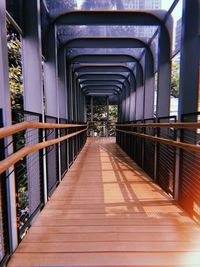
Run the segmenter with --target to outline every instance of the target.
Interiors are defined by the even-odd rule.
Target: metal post
[[[4,126],[11,125],[12,121],[11,119],[10,96],[9,82],[8,77],[9,77],[8,72],[8,55],[6,39],[6,5],[5,0],[1,1],[0,2],[0,59],[0,67],[1,71],[0,80],[0,106],[3,110],[3,114]],[[16,207],[15,177],[13,173],[9,175],[12,171],[14,167],[12,167],[6,172],[9,177],[7,180],[7,185],[8,197],[7,201],[8,205],[9,225],[9,230],[11,239],[10,242],[12,253],[16,249],[18,242],[17,234]],[[5,152],[5,157],[13,153],[13,148],[11,144]],[[5,146],[12,142],[12,138],[6,138],[5,142]]]
[[[43,97],[42,94],[43,89],[42,78],[42,66],[41,59],[42,61],[41,42],[41,34],[40,9],[40,1],[31,0],[24,2],[24,29],[22,41],[22,49],[23,71],[24,98],[24,108],[29,111],[36,112],[42,114]]]
[[[91,122],[93,122],[93,97],[92,95],[90,100],[91,114]]]
[[[178,148],[176,148],[175,165],[175,169],[174,186],[174,198],[177,202],[179,198],[179,194],[180,180],[180,149]],[[177,130],[177,136],[176,141],[179,142],[180,140],[180,131],[182,130]]]
[[[91,96],[90,101],[91,115],[91,122],[93,122],[93,110],[94,112],[93,107],[93,96]],[[93,136],[94,136],[94,131],[92,130],[90,135]]]
[[[45,86],[46,114],[50,116],[57,117],[58,117],[58,101],[57,96],[58,98],[57,89],[57,71],[56,66],[57,68],[56,60],[57,62],[56,53],[56,43],[55,45],[56,37],[56,32],[54,27],[52,27],[49,33],[46,51],[47,55],[46,56],[46,60],[44,64],[44,82]]]
[[[199,27],[200,5],[200,0],[194,0],[190,1],[184,0],[183,3],[182,32],[181,49],[180,72],[180,86],[179,109],[179,119],[181,119],[181,115],[183,114],[197,112],[198,108],[198,101],[199,75],[198,71],[199,67],[199,49],[200,45],[199,36]]]
[[[107,100],[106,106],[107,108],[107,119],[106,132],[106,137],[110,136],[109,135],[109,97],[108,95],[106,100]]]
[[[157,118],[160,117],[169,116],[170,108],[170,100],[171,80],[170,53],[169,40],[170,36],[167,37],[166,35],[162,34],[163,28],[160,28],[159,33],[159,45],[158,66],[158,82],[157,103]]]
[[[143,114],[144,108],[143,109],[144,105],[144,86],[142,80],[141,73],[140,75],[138,68],[136,74],[137,76],[137,80],[136,78],[137,83],[136,94],[136,120],[142,120],[144,117],[144,112]]]

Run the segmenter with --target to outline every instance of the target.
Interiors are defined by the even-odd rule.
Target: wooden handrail
[[[66,124],[48,123],[44,123],[27,121],[25,122],[18,123],[10,126],[3,127],[5,128],[0,128],[0,139],[10,136],[18,132],[22,131],[26,129],[33,129],[31,128],[40,129],[44,129],[55,128],[59,129],[64,128],[85,127],[86,127],[86,124]]]
[[[47,141],[46,141],[39,143],[33,145],[27,146],[23,148],[9,156],[5,159],[1,161],[0,162],[0,174],[2,173],[12,166],[27,155],[34,152],[52,145],[54,145],[65,140],[77,135],[81,134],[83,132],[87,131],[87,126],[85,129],[78,131],[74,133],[69,134],[62,137],[61,137]]]
[[[138,124],[116,124],[116,127],[132,127],[145,128],[149,127],[156,128],[169,128],[184,129],[188,128],[189,129],[196,129],[200,128],[200,123],[196,123],[190,122],[192,123],[187,123],[183,122],[185,123],[150,123],[142,124],[144,123]]]
[[[116,131],[125,133],[136,136],[143,138],[149,139],[156,142],[160,142],[169,145],[186,150],[188,150],[196,152],[200,152],[200,146],[191,144],[183,143],[184,142],[175,141],[160,137],[153,136],[145,134],[133,132],[132,131],[128,131],[116,129]]]

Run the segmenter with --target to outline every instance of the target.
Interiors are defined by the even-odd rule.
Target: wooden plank
[[[192,240],[195,242],[199,242],[200,238],[200,233],[194,232],[182,232],[176,231],[178,232],[169,232],[165,233],[159,232],[154,232],[122,233],[118,232],[116,233],[99,233],[97,232],[89,233],[44,233],[43,235],[39,234],[35,234],[30,233],[24,238],[24,242],[34,243],[35,242],[68,242],[66,241],[73,242],[99,242],[106,241],[104,242],[111,241],[115,242],[122,241],[148,241],[153,243],[155,242],[184,241],[188,241]]]
[[[142,233],[154,232],[159,233],[175,233],[177,232],[177,228],[173,226],[159,226],[161,225],[155,226],[133,226],[135,227],[129,226],[109,226],[105,225],[107,226],[70,226],[50,227],[44,226],[36,227],[32,226],[28,233],[34,234],[55,233],[53,234],[62,233],[119,233],[117,232],[124,233],[135,233],[133,232]],[[178,232],[182,234],[186,234],[184,233],[187,232],[200,233],[199,226],[191,228],[191,226],[186,225],[188,226],[179,226],[178,228]]]
[[[195,244],[187,242],[156,242],[152,247],[152,242],[124,242],[120,241],[120,242],[70,242],[45,243],[47,244],[41,243],[21,243],[18,249],[18,253],[47,253],[52,252],[56,253],[75,252],[73,253],[80,252],[89,252],[87,251],[93,252],[184,252],[182,251],[190,252],[195,251],[200,252],[200,242]]]
[[[65,219],[67,220],[61,219],[57,219],[49,220],[49,218],[38,218],[38,219],[34,224],[34,226],[44,226],[42,225],[51,226],[56,226],[61,227],[59,226],[76,225],[121,225],[138,226],[140,225],[145,226],[149,226],[168,225],[172,225],[176,227],[180,226],[181,225],[191,225],[191,228],[194,224],[189,222],[191,221],[187,219],[189,218],[181,218],[177,217],[178,218],[167,218],[153,219],[149,218],[149,219],[145,218],[139,219],[136,218],[132,219],[126,218],[128,219],[123,219],[117,220],[112,218],[91,220],[83,219]]]
[[[111,138],[91,138],[55,192],[46,206],[36,220],[9,263],[9,267],[37,266],[94,267],[122,266],[147,267],[173,267],[200,267],[200,227],[185,214],[181,208],[165,193],[123,152],[116,146]]]
[[[200,261],[199,252],[177,252],[169,254],[167,253],[159,253],[159,257],[157,253],[143,253],[139,252],[135,253],[115,253],[112,252],[108,253],[46,253],[34,253],[34,258],[32,253],[16,253],[11,260],[9,265],[10,267],[19,266],[21,267],[26,266],[55,266],[83,266],[88,267],[101,266],[144,266],[149,266],[153,267],[158,266],[188,266],[195,267],[193,265],[200,266]]]

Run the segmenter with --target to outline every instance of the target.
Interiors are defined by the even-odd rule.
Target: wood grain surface
[[[41,213],[37,218],[28,233],[15,252],[8,265],[9,267],[38,266],[79,266],[96,267],[121,266],[153,267],[157,266],[180,267],[186,266],[195,267],[200,266],[200,227],[185,214],[182,209],[135,164],[114,142],[112,138],[95,138],[89,138],[86,145]]]

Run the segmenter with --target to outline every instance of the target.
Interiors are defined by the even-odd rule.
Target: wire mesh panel
[[[74,141],[74,159],[77,157],[78,153],[78,136],[75,136],[73,137]],[[78,131],[79,129],[80,128],[76,127],[72,130],[74,131]]]
[[[19,236],[19,241],[23,238],[29,226],[32,219],[37,211],[41,208],[43,201],[43,183],[42,178],[43,174],[42,167],[42,154],[38,151],[29,154],[15,164],[16,188],[17,217],[17,224]],[[14,144],[14,150],[15,152],[21,149],[26,146],[30,146],[41,142],[41,134],[39,129],[26,129],[26,130],[19,132],[13,136]],[[40,122],[41,120],[41,115],[39,114],[23,111],[13,111],[13,124],[25,121]]]
[[[126,150],[125,150],[128,155],[131,156],[131,152],[132,148],[131,147],[131,143],[132,135],[130,134],[126,134],[126,138],[125,142]],[[127,132],[128,131],[131,131],[131,125],[130,127],[126,127]]]
[[[137,137],[136,135],[135,141],[136,149],[135,160],[138,165],[142,167],[143,167],[143,156],[144,150],[143,152],[144,146],[144,139],[140,137]],[[139,133],[143,133],[143,131],[144,131],[142,127],[137,127],[136,132]],[[143,122],[143,120],[139,120],[135,123],[138,124],[142,124]]]
[[[47,169],[47,186],[48,196],[50,197],[55,189],[57,185],[59,182],[58,163],[58,145],[52,145],[46,149]],[[57,138],[57,129],[52,129],[47,129],[46,132],[46,140],[49,141]],[[47,116],[45,117],[46,123],[57,123],[57,118],[49,116]]]
[[[3,266],[3,263],[9,255],[9,242],[8,223],[7,204],[7,198],[6,181],[6,177],[5,173],[4,173],[0,175],[0,266]],[[2,160],[5,158],[4,151],[4,140],[2,139],[0,139],[0,160]],[[3,120],[2,111],[0,108],[0,128],[3,127]]]
[[[120,147],[120,132],[117,131],[118,128],[119,130],[117,123],[116,124],[116,142]]]
[[[69,138],[67,142],[68,142],[69,152],[69,167],[73,164],[74,158],[74,137],[70,138]],[[71,127],[68,131],[69,134],[74,132],[74,129],[72,128]]]
[[[153,179],[154,177],[154,168],[155,158],[154,160],[155,154],[155,142],[145,138],[144,141],[144,165],[143,167],[147,174]],[[153,136],[155,135],[155,129],[151,127],[145,127],[144,132],[145,130],[145,134]],[[151,119],[145,119],[144,122],[146,124],[151,123],[155,123],[155,119],[153,118]]]
[[[67,144],[67,140],[66,140],[60,143],[61,162],[61,173],[62,177],[64,176],[68,169],[68,157]],[[66,135],[68,134],[68,130],[65,128],[61,129],[60,130],[60,135],[61,137]],[[67,122],[67,120],[65,119],[60,119],[60,123],[62,124],[66,124]]]
[[[130,156],[134,161],[136,157],[136,136],[132,135],[131,134],[130,145]],[[132,126],[130,127],[130,131],[135,132],[136,132],[136,128]],[[136,122],[132,122],[130,123],[134,123]]]
[[[179,201],[179,204],[195,219],[200,221],[200,163],[200,153],[187,150],[181,150],[180,177]],[[183,129],[182,134],[181,141],[190,144],[196,145],[200,145],[200,129]],[[182,115],[182,122],[200,122],[200,113],[193,114]]]
[[[158,143],[157,148],[157,175],[156,180],[157,182],[165,192],[174,196],[174,182],[175,170],[175,166],[176,148],[166,144]],[[158,137],[162,137],[171,140],[176,140],[176,130],[173,128],[160,128],[158,131]],[[160,123],[171,123],[176,122],[176,117],[174,116],[170,116],[172,117],[167,117],[159,118],[158,121]]]
[[[121,147],[125,152],[126,150],[126,140],[127,134],[123,132],[121,134]],[[124,130],[124,128],[121,129]]]
[[[118,131],[116,131],[116,141],[119,146],[133,159],[134,159],[135,151],[135,136],[134,136],[129,133],[122,132]],[[135,130],[136,129],[132,127],[134,126],[118,126],[116,123],[116,129],[125,131],[129,131],[131,132]],[[129,124],[132,122],[128,122],[125,124]]]

